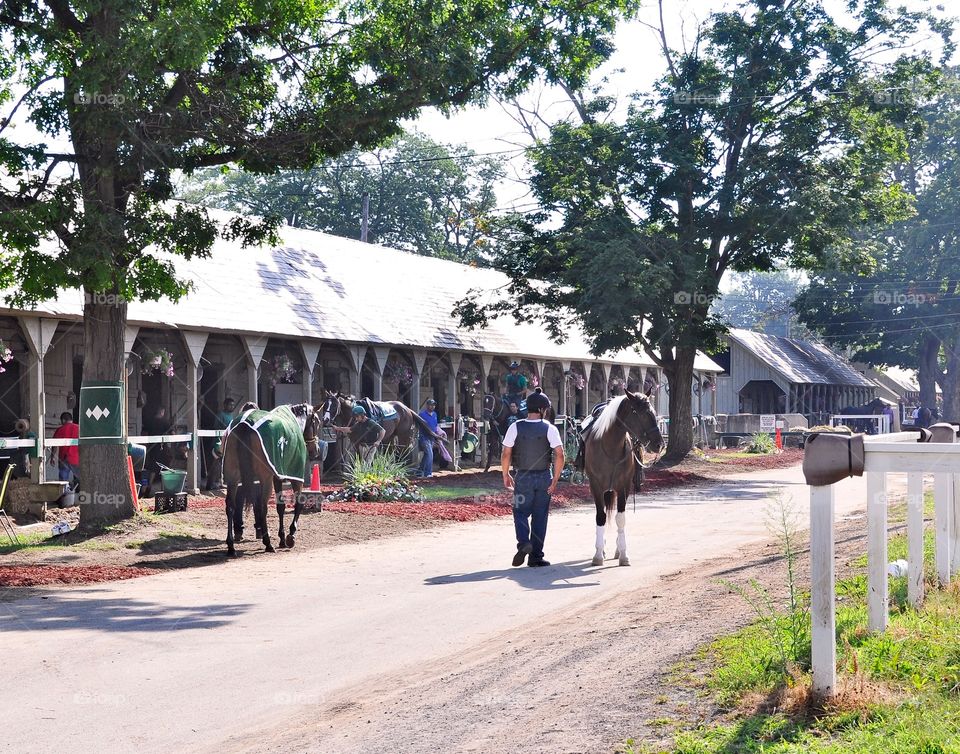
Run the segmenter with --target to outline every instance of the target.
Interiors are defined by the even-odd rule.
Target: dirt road
[[[639,712],[644,682],[662,669],[664,659],[743,618],[716,608],[731,603],[713,577],[762,558],[767,537],[763,514],[771,491],[780,491],[806,514],[806,491],[798,468],[754,473],[695,491],[671,490],[639,501],[627,519],[632,568],[591,567],[594,518],[586,508],[551,515],[547,553],[556,565],[542,569],[508,567],[514,546],[509,520],[487,520],[321,551],[247,557],[218,568],[194,570],[89,587],[53,589],[0,606],[5,682],[0,697],[1,750],[22,752],[72,751],[123,752],[236,751],[333,752],[532,752],[603,751],[623,736]],[[864,506],[863,479],[844,481],[837,495],[839,517]]]

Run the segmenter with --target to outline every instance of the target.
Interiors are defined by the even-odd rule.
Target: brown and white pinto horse
[[[596,508],[596,549],[592,565],[604,565],[604,538],[607,518],[616,503],[617,545],[615,556],[621,566],[629,565],[626,547],[625,528],[625,511],[627,498],[634,486],[639,462],[634,449],[638,447],[658,453],[663,447],[664,443],[657,424],[657,418],[645,396],[626,391],[625,395],[612,398],[587,431],[584,439],[585,467]]]

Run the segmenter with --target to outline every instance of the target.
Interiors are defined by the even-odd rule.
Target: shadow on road
[[[597,586],[601,583],[595,580],[587,582],[574,582],[570,580],[594,575],[608,568],[618,568],[616,561],[610,561],[610,565],[600,566],[593,566],[589,560],[555,563],[548,567],[539,568],[521,567],[436,576],[425,579],[426,585],[436,585],[493,581],[507,579],[514,581],[524,588],[534,590],[549,590]]]
[[[0,632],[27,631],[73,630],[80,629],[110,632],[161,632],[216,628],[227,624],[251,608],[250,604],[220,604],[193,606],[170,606],[142,600],[113,597],[98,597],[99,589],[72,590],[68,592],[48,591],[17,602],[0,604]]]

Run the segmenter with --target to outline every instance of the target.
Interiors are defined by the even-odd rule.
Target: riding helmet
[[[531,395],[528,396],[526,401],[528,411],[533,411],[538,413],[542,413],[551,407],[551,401],[542,391],[538,386]]]
[[[512,361],[509,366],[510,369],[517,369],[520,367],[520,363],[517,361]]]

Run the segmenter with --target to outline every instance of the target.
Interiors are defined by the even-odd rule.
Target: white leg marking
[[[596,550],[595,555],[592,561],[592,565],[603,565],[604,561],[604,544],[605,526],[596,526]]]
[[[624,512],[618,512],[616,515],[616,522],[618,531],[617,536],[617,553],[620,565],[628,565],[630,564],[626,549],[625,524],[626,517]]]

